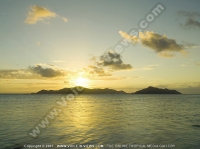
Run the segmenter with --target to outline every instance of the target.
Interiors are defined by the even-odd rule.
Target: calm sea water
[[[200,149],[200,121],[200,95],[79,95],[74,100],[66,101],[66,107],[57,105],[56,101],[63,101],[60,99],[61,95],[0,95],[0,148],[19,148],[24,145],[40,145],[53,144],[55,149],[58,144],[62,145],[79,144],[90,145],[95,144],[104,145],[103,148],[107,148],[107,144],[112,145],[114,149],[116,144],[127,145],[125,144],[135,145],[133,148],[145,148],[140,146],[136,147],[136,145],[151,145],[149,144],[160,145],[171,145],[171,147],[178,149]],[[35,138],[28,134],[48,115],[52,108],[61,109],[53,119],[49,119],[49,124],[44,128],[39,127],[41,132],[36,138]],[[162,148],[160,147],[154,146],[154,148]]]

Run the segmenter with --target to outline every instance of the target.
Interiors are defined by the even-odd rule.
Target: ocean
[[[12,149],[29,148],[101,148],[160,148],[189,149],[200,149],[200,95],[139,95],[123,94],[77,95],[74,99],[68,100],[62,95],[50,95],[28,94],[26,95],[0,95],[0,149],[10,148]]]

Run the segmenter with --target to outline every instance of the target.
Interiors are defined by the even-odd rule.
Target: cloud
[[[91,65],[87,68],[83,70],[87,71],[90,75],[95,75],[95,74],[99,76],[111,76],[111,74],[110,73],[105,71],[103,68],[97,66],[93,66]]]
[[[192,66],[197,65],[195,66],[200,66],[200,62],[195,61],[191,60],[190,61],[185,63],[186,64],[183,64],[179,65],[183,67],[188,66]],[[191,61],[192,61],[192,62],[191,63]]]
[[[180,44],[177,43],[175,39],[168,38],[164,35],[161,35],[157,33],[151,32],[146,32],[144,33],[140,33],[141,43],[141,44],[154,50],[154,51],[160,53],[158,52],[169,51],[174,51],[179,52],[184,50],[184,46]]]
[[[190,18],[186,20],[185,25],[185,26],[196,27],[200,28],[200,22]]]
[[[191,18],[198,17],[200,17],[200,13],[198,12],[191,12],[183,11],[179,11],[176,13],[180,16],[183,16]]]
[[[144,70],[152,70],[159,66],[160,65],[155,65],[157,64],[153,65],[149,65],[141,69]]]
[[[35,77],[31,72],[25,69],[21,69],[17,70],[0,70],[0,78],[3,79],[34,79]]]
[[[116,53],[116,52],[110,50],[106,52],[101,56],[100,57],[99,61],[97,63],[98,66],[107,67],[112,70],[129,70],[133,68],[130,64],[124,64],[121,58],[121,55]]]
[[[126,77],[100,77],[96,78],[90,78],[90,80],[120,80],[129,79]]]
[[[134,76],[129,76],[127,77],[128,76],[123,76],[119,77],[121,76],[117,77],[113,76],[107,76],[97,77],[91,76],[93,77],[89,76],[87,77],[91,80],[120,80],[131,79],[129,80],[135,79],[139,79],[142,77]]]
[[[24,69],[2,70],[0,70],[0,79],[39,79],[41,80],[53,78],[51,79],[55,80],[66,79],[67,76],[69,79],[70,74],[74,73],[63,68],[52,65],[44,64],[37,64],[33,66],[29,66],[28,68]]]
[[[139,79],[141,77],[135,76],[131,77],[129,78],[131,79]]]
[[[189,66],[191,65],[185,64],[181,64],[180,66],[184,67]]]
[[[99,57],[95,57],[95,56],[90,59],[91,60],[93,64],[88,66],[89,67],[83,69],[88,73],[88,74],[93,76],[94,78],[96,74],[97,75],[100,77],[105,76],[111,76],[113,72],[124,70],[131,70],[133,68],[130,64],[126,64],[122,61],[121,56],[121,55],[111,50],[107,51],[102,55]]]
[[[68,22],[68,19],[64,17],[62,17],[62,18],[64,22]]]
[[[138,43],[139,39],[138,37],[134,36],[132,36],[128,34],[125,32],[119,31],[119,34],[128,41],[133,43],[135,43],[133,44]]]
[[[199,66],[200,64],[200,62],[195,62],[195,65]]]
[[[178,42],[174,39],[168,38],[167,36],[158,34],[159,33],[149,32],[149,31],[142,33],[141,31],[139,34],[139,38],[135,37],[132,36],[125,33],[121,31],[120,35],[124,38],[128,40],[132,40],[132,42],[137,43],[139,43],[155,51],[159,56],[164,57],[172,57],[175,55],[170,53],[173,52],[181,52],[182,54],[186,54],[186,51],[184,50],[185,46],[182,44],[176,43]],[[188,47],[188,44],[187,45]]]
[[[57,60],[53,61],[53,62],[58,63],[63,63],[67,61],[64,61],[58,60],[56,61]]]
[[[200,13],[198,12],[192,12],[182,11],[178,11],[177,13],[179,17],[183,17],[187,18],[184,23],[180,23],[181,26],[184,27],[191,27],[189,28],[193,27],[196,28],[200,28],[200,21],[196,20],[200,18]]]
[[[31,10],[31,12],[30,10],[25,21],[25,23],[31,24],[35,24],[39,21],[41,21],[46,18],[56,17],[56,13],[52,12],[46,8],[41,6],[37,6],[35,5],[30,8]]]
[[[64,76],[66,75],[65,72],[58,69],[52,67],[46,68],[44,68],[40,65],[35,65],[37,66],[33,66],[31,67],[30,65],[29,70],[32,72],[38,74],[43,77],[49,78],[58,77]]]
[[[199,48],[200,46],[196,44],[187,42],[186,41],[182,41],[182,45],[183,45],[185,49],[192,48]]]
[[[176,55],[165,52],[160,52],[159,55],[160,57],[169,58],[174,57]]]

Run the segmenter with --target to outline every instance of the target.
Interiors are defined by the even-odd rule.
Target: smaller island
[[[150,87],[134,92],[136,93],[131,93],[134,94],[181,94],[181,93],[175,90],[170,90],[166,88],[165,89],[155,88],[157,87],[148,86]]]

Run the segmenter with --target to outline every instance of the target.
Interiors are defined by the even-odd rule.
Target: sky
[[[31,1],[23,0],[19,1],[9,0],[0,0],[0,93],[29,93],[36,92],[43,89],[50,90],[55,90],[67,87],[82,86],[90,88],[109,88],[119,90],[123,90],[129,93],[151,86],[162,88],[175,89],[184,94],[200,94],[200,23],[199,0],[167,0],[150,0],[146,1],[142,0],[109,0],[94,1],[92,0],[39,0]]]

